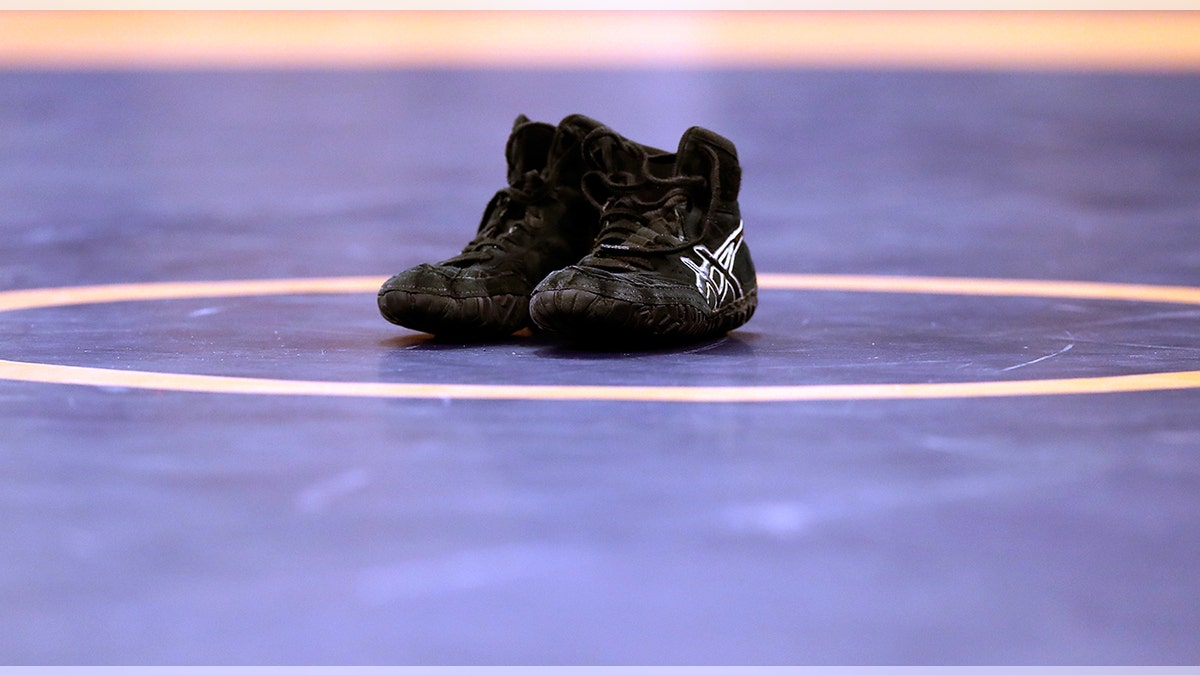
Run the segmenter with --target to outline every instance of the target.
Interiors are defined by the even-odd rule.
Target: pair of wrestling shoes
[[[605,345],[659,345],[717,337],[749,321],[757,305],[756,274],[744,237],[738,202],[741,172],[734,144],[714,132],[696,126],[685,131],[674,153],[635,143],[583,114],[569,116],[556,126],[533,121],[518,115],[506,145],[508,187],[499,190],[486,206],[476,235],[460,254],[436,264],[420,264],[391,277],[378,292],[381,315],[393,323],[448,339],[469,340],[501,339],[527,327],[552,333],[571,341]]]

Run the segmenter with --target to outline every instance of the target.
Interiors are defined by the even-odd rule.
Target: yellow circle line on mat
[[[751,402],[884,399],[924,399],[1108,393],[1200,388],[1200,370],[1098,377],[1004,381],[829,385],[722,386],[716,387],[669,386],[461,384],[312,381],[166,373],[0,360],[0,379],[30,382],[209,393],[436,399],[651,401],[664,402]],[[762,290],[793,290],[1065,298],[1200,305],[1200,287],[1085,282],[936,277],[891,277],[887,276],[760,274],[759,285]],[[374,292],[383,280],[379,277],[340,277],[328,278],[126,284],[0,291],[0,312],[49,307],[116,302],[212,297],[357,293]]]

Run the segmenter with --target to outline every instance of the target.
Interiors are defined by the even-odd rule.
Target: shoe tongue
[[[508,167],[507,177],[511,186],[521,182],[526,173],[532,171],[540,171],[546,168],[555,136],[555,127],[548,124],[530,121],[522,115],[516,119],[506,147],[506,156]]]
[[[736,149],[732,142],[717,134],[697,126],[688,129],[681,137],[676,155],[675,168],[675,175],[700,177],[707,183],[710,190],[717,193],[724,199],[736,199],[740,187],[741,175]]]
[[[711,168],[711,158],[704,149],[708,140],[702,129],[693,126],[685,132],[681,138],[676,155],[675,174],[679,176],[696,176],[708,178]]]
[[[632,186],[641,183],[643,179],[645,156],[641,150],[630,143],[612,133],[600,133],[589,136],[586,142],[585,153],[595,168],[603,172],[613,184]]]
[[[569,185],[578,184],[583,171],[582,147],[584,139],[594,130],[602,126],[599,122],[580,114],[573,114],[563,119],[554,130],[553,137],[548,150],[548,158],[546,166],[546,176],[548,180]]]

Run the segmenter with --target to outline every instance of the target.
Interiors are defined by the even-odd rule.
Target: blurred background
[[[1196,664],[1200,644],[1200,431],[1197,390],[997,399],[869,400],[712,404],[230,395],[0,381],[0,661],[16,664],[573,664]],[[108,283],[385,276],[459,250],[504,176],[504,143],[516,114],[550,122],[582,112],[641,142],[668,148],[694,123],[730,137],[746,173],[740,202],[759,273],[988,277],[1195,286],[1200,279],[1200,12],[814,11],[220,11],[0,11],[0,291]],[[776,386],[1073,378],[1195,369],[1195,308],[1064,299],[765,291],[755,320],[726,339],[685,351],[594,355],[532,339],[468,347],[440,344],[383,322],[371,292],[114,303],[0,312],[0,358],[98,368],[325,381]]]
[[[1195,69],[1200,61],[1200,17],[1195,12],[1083,11],[662,11],[354,11],[7,11],[0,15],[0,66],[37,67],[371,66],[557,66],[638,65],[652,67],[695,66],[837,66],[962,68]]]

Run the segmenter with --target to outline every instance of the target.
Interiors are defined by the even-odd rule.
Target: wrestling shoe
[[[596,166],[635,165],[642,167],[634,176],[622,170],[592,171],[585,176],[585,195],[601,207],[601,230],[590,252],[578,262],[547,276],[533,291],[530,314],[537,326],[566,338],[599,346],[654,346],[712,338],[745,324],[757,307],[756,273],[744,237],[738,199],[742,173],[734,144],[718,134],[695,126],[683,133],[676,154],[650,156],[638,146],[604,130],[594,132],[585,141],[584,152]]]
[[[582,115],[571,115],[556,126],[534,121],[518,115],[505,148],[508,186],[499,190],[485,207],[476,235],[458,255],[435,264],[423,263],[393,276],[378,291],[378,306],[384,319],[404,327],[441,336],[474,340],[503,338],[529,325],[528,308],[532,288],[551,272],[579,260],[587,252],[599,229],[599,209],[581,192],[581,178],[586,169],[581,152],[581,141],[601,124]]]

